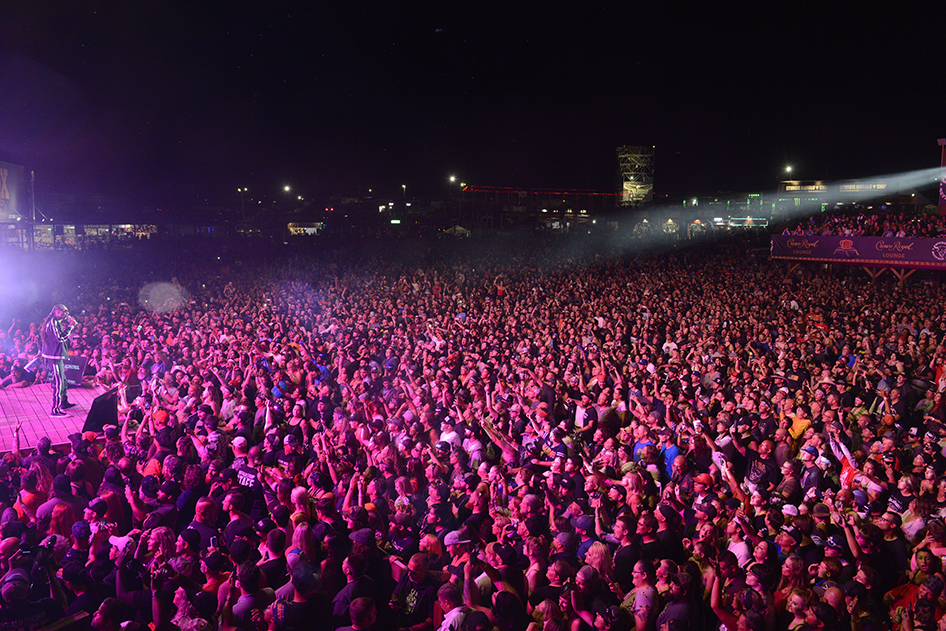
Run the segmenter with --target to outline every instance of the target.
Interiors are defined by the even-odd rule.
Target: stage
[[[93,402],[95,398],[106,391],[87,383],[79,387],[70,386],[68,392],[69,401],[77,405],[68,411],[69,416],[62,418],[51,417],[52,395],[50,384],[45,383],[23,388],[8,388],[0,390],[0,452],[10,451],[13,447],[13,431],[18,421],[22,422],[20,433],[20,450],[32,449],[41,437],[48,436],[54,445],[69,444],[68,435],[81,431]]]

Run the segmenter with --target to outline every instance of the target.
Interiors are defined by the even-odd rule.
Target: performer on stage
[[[48,362],[51,368],[53,396],[52,417],[64,417],[69,415],[63,411],[76,405],[67,401],[67,385],[65,377],[65,365],[64,361],[68,356],[68,340],[77,325],[76,320],[70,316],[67,307],[62,304],[57,304],[52,309],[43,324],[42,355]]]

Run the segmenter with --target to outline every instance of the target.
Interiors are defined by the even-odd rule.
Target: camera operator
[[[0,595],[2,599],[0,606],[0,629],[14,629],[32,631],[42,628],[62,618],[66,608],[66,596],[56,577],[50,547],[36,548],[33,565],[33,581],[25,568],[18,565],[24,561],[24,555],[20,552],[11,559],[11,568],[4,577],[0,586]],[[35,596],[45,592],[48,585],[48,595]]]

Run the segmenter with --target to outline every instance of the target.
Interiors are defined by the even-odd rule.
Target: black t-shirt
[[[306,457],[300,453],[287,454],[284,449],[280,449],[274,452],[269,452],[264,455],[264,463],[268,466],[278,466],[285,471],[288,471],[290,464],[294,462],[296,466],[295,470],[297,474],[303,471]]]
[[[274,589],[281,587],[287,583],[289,579],[287,560],[283,557],[279,557],[268,561],[261,565],[260,569],[267,579],[267,584]]]
[[[687,558],[688,554],[683,545],[681,536],[670,528],[663,530],[658,530],[656,534],[658,538],[663,544],[668,552],[669,556],[667,557],[679,564],[684,562]]]
[[[657,562],[663,559],[670,559],[674,557],[674,550],[668,546],[658,538],[656,541],[643,543],[641,545],[641,559],[645,559]]]
[[[887,510],[900,514],[905,512],[909,506],[909,503],[916,497],[913,495],[909,496],[905,496],[900,490],[895,488],[889,494]]]
[[[799,368],[798,370],[790,369],[785,373],[787,387],[793,392],[797,391],[802,387],[803,383],[809,379],[810,375],[807,370],[803,368]]]
[[[415,583],[410,578],[410,574],[405,572],[394,591],[394,595],[399,605],[397,615],[399,626],[412,626],[423,622],[433,616],[433,608],[437,598],[437,592],[439,585],[435,583],[429,574],[421,583]]]
[[[418,552],[419,546],[418,537],[409,531],[406,532],[402,531],[389,538],[390,553],[406,562],[414,554]]]
[[[557,604],[562,590],[562,586],[556,586],[547,585],[543,586],[537,587],[530,597],[528,602],[534,607],[536,607],[545,600],[550,600]]]
[[[254,522],[258,521],[267,515],[263,484],[258,480],[258,470],[248,465],[244,464],[236,469],[237,482],[240,486],[247,501],[244,505],[249,508],[248,513]]]
[[[367,576],[363,576],[355,581],[349,581],[334,597],[332,603],[332,609],[333,625],[338,628],[351,622],[349,614],[349,607],[352,601],[361,597],[370,597],[376,600],[378,599],[378,590],[374,580]]]
[[[778,482],[779,476],[779,471],[777,463],[773,457],[764,459],[756,453],[750,453],[749,460],[746,474],[746,478],[757,486],[761,490],[768,490],[770,485]]]
[[[618,548],[614,555],[614,579],[618,584],[626,588],[631,585],[631,573],[634,569],[634,564],[640,560],[641,556],[640,545],[639,541],[635,538],[633,542],[628,545]]]
[[[64,613],[62,608],[53,598],[44,598],[38,601],[12,605],[6,603],[0,610],[0,631],[35,631],[61,619]]]
[[[823,474],[820,468],[815,465],[811,465],[803,470],[801,480],[802,489],[805,494],[812,489],[821,489],[823,481]]]
[[[699,608],[694,601],[688,599],[681,601],[668,603],[658,616],[657,621],[658,628],[670,620],[680,620],[683,624],[683,628],[690,629],[699,629],[703,628],[700,622]]]
[[[97,610],[103,599],[93,589],[77,596],[69,606],[66,612],[67,617],[81,612],[85,612],[91,615]]]
[[[328,631],[332,629],[332,617],[324,614],[331,610],[331,600],[326,594],[320,592],[313,594],[306,602],[288,602],[286,623],[289,628],[304,629],[315,631]]]
[[[200,534],[200,548],[204,550],[210,547],[210,539],[213,537],[219,537],[221,533],[217,529],[206,525],[197,521],[192,521],[187,527],[194,530]]]
[[[152,512],[160,517],[162,526],[166,526],[174,530],[176,529],[178,518],[178,512],[175,504],[171,503],[167,504],[159,504]]]
[[[224,530],[224,540],[228,548],[232,545],[237,535],[241,529],[247,526],[252,527],[253,523],[249,516],[243,515],[242,517],[233,520],[229,522]]]

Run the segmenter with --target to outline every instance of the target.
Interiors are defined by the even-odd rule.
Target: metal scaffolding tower
[[[622,146],[617,148],[618,170],[618,180],[617,193],[620,207],[633,207],[651,201],[653,192],[654,156],[655,148],[640,146]]]

